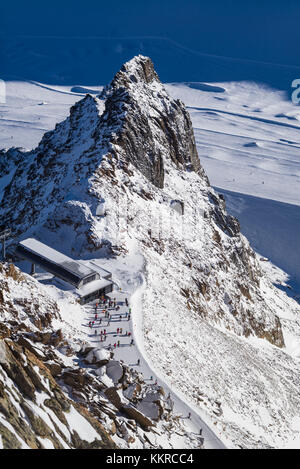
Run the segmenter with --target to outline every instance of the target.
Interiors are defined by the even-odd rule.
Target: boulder
[[[105,394],[106,396],[113,405],[119,410],[122,408],[122,401],[120,396],[118,393],[116,388],[114,387],[112,387],[105,390]]]
[[[122,406],[122,411],[131,419],[135,420],[143,429],[147,431],[153,426],[156,424],[141,412],[132,406]]]

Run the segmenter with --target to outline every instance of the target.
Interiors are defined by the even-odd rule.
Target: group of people
[[[116,298],[110,299],[103,296],[95,303],[94,314],[94,320],[89,321],[88,325],[90,329],[95,329],[94,334],[95,336],[99,335],[100,342],[105,342],[107,339],[107,333],[106,329],[103,330],[101,329],[98,334],[97,326],[103,325],[103,321],[107,320],[107,327],[109,327],[112,319],[122,321],[123,318],[130,322],[131,316],[131,309],[127,298],[125,298],[125,304],[128,309],[129,306],[128,312],[118,315],[112,315],[112,310],[118,311],[121,308],[117,302]],[[115,334],[113,333],[115,335],[130,337],[132,333],[129,331],[123,332],[123,327],[118,327]],[[119,340],[113,344],[109,344],[108,348],[115,348],[120,347],[120,340]],[[132,338],[129,345],[132,346],[134,342]]]
[[[101,326],[103,318],[99,315],[104,313],[104,319],[108,320],[107,326],[110,326],[111,314],[108,310],[108,308],[111,309],[119,310],[120,308],[116,301],[116,298],[112,299],[108,299],[102,296],[95,306],[95,313],[94,320],[89,321],[89,327],[93,329],[97,321],[100,326]],[[131,318],[131,309],[127,298],[125,298],[125,304],[129,311],[124,314],[119,316],[120,321],[125,317],[129,322]],[[115,335],[129,337],[131,337],[131,331],[125,331],[123,335],[123,327],[117,327]],[[100,342],[105,342],[107,339],[107,334],[108,334],[106,329],[100,329],[99,336]],[[107,348],[110,350],[117,349],[122,345],[118,339],[117,341],[112,344],[109,344]],[[150,376],[150,381],[154,381],[154,385],[158,385],[157,379],[153,380],[153,376]],[[132,337],[128,345],[133,346],[134,342]],[[187,419],[191,420],[191,412],[188,412]],[[137,366],[140,366],[140,357],[137,360]],[[95,335],[98,335],[97,329],[95,329]],[[200,429],[200,435],[202,435],[202,429]],[[168,399],[171,397],[169,392]]]

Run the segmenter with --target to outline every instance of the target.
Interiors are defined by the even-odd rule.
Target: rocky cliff
[[[62,352],[70,356],[74,351],[62,334],[61,329],[57,330],[52,324],[55,320],[63,325],[57,304],[29,277],[23,274],[11,264],[0,264],[1,307],[0,315],[0,446],[5,449],[42,448],[115,448],[116,446],[109,434],[100,423],[98,419],[83,406],[69,399],[55,378],[62,375],[65,366],[59,356]]]

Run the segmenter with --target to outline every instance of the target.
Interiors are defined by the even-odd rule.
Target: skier
[[[128,300],[129,299],[125,298],[125,303],[128,308]]]
[[[119,334],[119,328],[117,328],[117,334]]]
[[[120,340],[118,340],[117,345],[119,348],[120,344]]]
[[[122,334],[122,329],[121,327],[119,331],[120,335]]]
[[[137,360],[137,364],[139,367],[140,363],[140,359]]]
[[[95,335],[97,335],[97,329],[95,329]]]
[[[189,412],[188,415],[188,419],[191,419],[191,412]]]

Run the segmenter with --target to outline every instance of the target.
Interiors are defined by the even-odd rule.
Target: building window
[[[84,279],[83,280],[83,285],[84,285],[93,281],[96,280],[96,275],[94,275],[89,277],[88,277]]]

